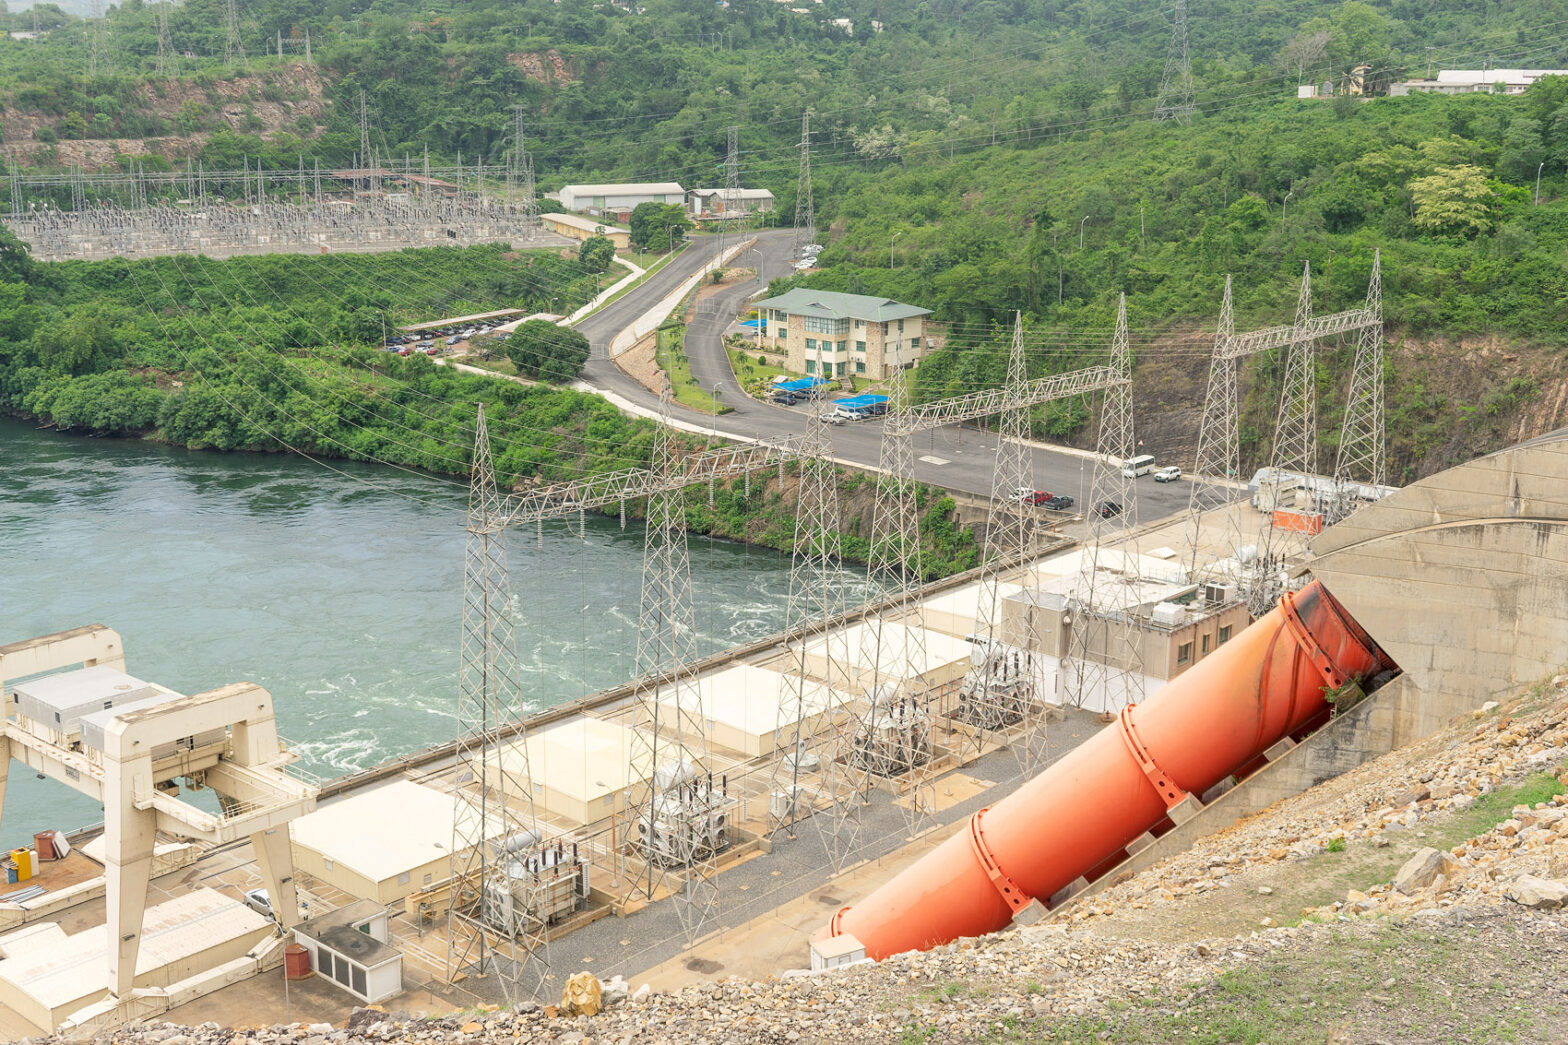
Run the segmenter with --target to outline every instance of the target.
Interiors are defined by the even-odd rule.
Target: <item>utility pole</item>
[[[370,168],[371,164],[369,126],[367,101],[365,92],[362,88],[359,92],[359,121],[360,153],[359,166],[365,170],[366,190],[370,188]]]
[[[1187,26],[1187,0],[1175,0],[1173,32],[1153,117],[1155,122],[1174,120],[1184,124],[1189,122],[1195,110],[1194,87],[1191,73]]]
[[[732,226],[738,233],[743,232],[741,220],[735,217],[739,193],[738,127],[733,125],[727,129],[727,158],[724,166],[725,180],[723,199],[723,216],[720,226],[721,236],[718,255],[722,257],[724,246],[723,236]]]
[[[797,181],[795,212],[794,257],[798,260],[804,256],[804,248],[815,241],[815,222],[812,195],[810,163],[810,115],[809,110],[802,115],[802,128],[800,144],[800,163]]]

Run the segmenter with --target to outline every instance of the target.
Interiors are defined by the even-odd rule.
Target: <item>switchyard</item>
[[[565,973],[596,961],[596,971],[635,974],[725,933],[757,912],[753,896],[788,902],[839,875],[864,883],[957,826],[979,804],[1042,769],[1094,731],[1228,645],[1249,623],[1248,605],[1304,586],[1302,534],[1349,516],[1358,504],[1346,491],[1382,487],[1380,286],[1376,266],[1366,309],[1314,318],[1306,283],[1293,324],[1237,335],[1226,290],[1188,515],[1135,528],[1137,484],[1123,463],[1135,456],[1127,311],[1122,301],[1107,364],[1037,379],[1026,376],[1022,319],[1015,325],[1006,385],[935,403],[911,404],[900,366],[892,371],[869,547],[870,602],[852,605],[839,570],[837,476],[821,422],[791,440],[681,451],[661,424],[651,466],[515,494],[497,489],[483,410],[476,426],[468,525],[457,741],[378,783],[316,805],[311,784],[296,792],[288,815],[239,846],[238,827],[210,836],[211,881],[234,903],[264,882],[278,923],[305,947],[314,971],[344,988],[341,1006],[383,995],[395,951],[402,984],[454,1006],[556,994]],[[511,583],[501,534],[630,502],[647,502],[636,681],[565,716],[531,724],[516,660]],[[786,631],[741,653],[698,665],[683,508],[687,488],[789,470],[797,479],[797,520]],[[1314,341],[1352,331],[1362,340],[1333,481],[1302,487],[1289,507],[1261,513],[1239,502],[1236,365],[1248,353],[1285,349],[1288,365],[1279,446],[1315,429],[1316,402],[1305,387]],[[969,576],[922,586],[912,437],[939,426],[1000,416],[982,565]],[[1012,495],[1033,486],[1025,445],[1031,408],[1086,394],[1101,396],[1101,428],[1079,536],[1064,539]],[[103,1026],[125,1017],[133,986],[122,974],[96,1009],[12,1011],[37,1025]],[[225,724],[209,741],[220,764],[240,764],[255,731]],[[331,946],[344,928],[385,934],[358,959]],[[1276,467],[1315,475],[1317,460],[1277,451]],[[166,779],[210,785],[203,769],[181,761]],[[137,995],[143,1012],[179,1003],[187,994]],[[104,707],[103,729],[123,730],[133,710]],[[256,969],[282,962],[281,947],[245,955]],[[92,663],[87,655],[11,676]],[[809,131],[803,130],[802,182],[809,186]],[[382,926],[367,903],[392,915]]]

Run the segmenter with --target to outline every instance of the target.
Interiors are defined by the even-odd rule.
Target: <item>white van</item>
[[[1152,455],[1140,455],[1126,460],[1123,465],[1122,476],[1129,478],[1135,478],[1149,473],[1155,469],[1157,459]]]

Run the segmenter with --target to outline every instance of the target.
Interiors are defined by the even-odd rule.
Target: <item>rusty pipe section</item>
[[[1258,758],[1276,742],[1324,719],[1330,711],[1323,691],[1397,668],[1321,584],[1314,581],[1138,706],[1124,709],[1116,721],[991,808],[976,812],[964,829],[855,906],[841,909],[819,936],[855,935],[874,959],[1002,929],[1036,897],[1044,901],[1082,875],[1119,856],[1132,841],[1166,819],[1169,810],[1189,796],[1199,794]]]

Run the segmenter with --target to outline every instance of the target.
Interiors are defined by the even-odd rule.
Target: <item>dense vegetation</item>
[[[599,178],[721,183],[727,126],[740,127],[742,183],[773,189],[780,223],[793,220],[801,112],[811,110],[816,216],[830,246],[811,284],[887,295],[926,304],[953,330],[947,349],[922,367],[920,395],[950,394],[1000,380],[1002,334],[1014,309],[1029,323],[1037,372],[1079,366],[1101,350],[1082,330],[1108,329],[1117,292],[1127,292],[1144,362],[1159,352],[1201,370],[1201,354],[1181,341],[1216,315],[1224,273],[1234,273],[1239,324],[1288,321],[1302,262],[1312,261],[1317,309],[1342,309],[1362,299],[1373,248],[1383,249],[1387,314],[1395,337],[1436,341],[1500,334],[1546,352],[1562,345],[1568,179],[1568,86],[1548,80],[1521,97],[1295,100],[1298,82],[1335,83],[1364,63],[1371,88],[1435,67],[1568,65],[1568,0],[1343,1],[1207,0],[1189,11],[1198,114],[1190,125],[1149,121],[1170,35],[1169,11],[1141,0],[827,1],[804,10],[758,0],[644,0],[636,5],[378,0],[370,5],[249,1],[240,30],[249,78],[227,79],[222,4],[193,0],[168,12],[183,80],[156,79],[156,7],[134,0],[112,8],[107,20],[108,65],[89,73],[90,26],[49,6],[40,10],[41,41],[0,41],[0,91],[6,92],[6,145],[45,166],[67,153],[29,151],[34,142],[188,135],[137,162],[166,167],[190,150],[209,167],[348,163],[359,149],[359,95],[363,91],[377,151],[449,159],[503,154],[519,108],[542,188]],[[1389,379],[1396,454],[1407,475],[1444,463],[1430,451],[1477,416],[1496,418],[1536,393],[1536,374],[1500,373],[1465,402],[1436,391],[1428,373],[1395,364]],[[1265,453],[1267,400],[1277,386],[1267,362],[1250,376],[1248,454]],[[1084,404],[1060,404],[1038,419],[1041,432],[1071,438],[1091,415]],[[365,334],[373,305],[324,318],[333,336]],[[308,30],[320,83],[295,71]],[[1321,383],[1330,392],[1342,353],[1328,352]],[[16,13],[11,27],[30,30],[32,13]],[[1332,406],[1320,427],[1332,442]],[[649,242],[664,232],[640,220]]]

